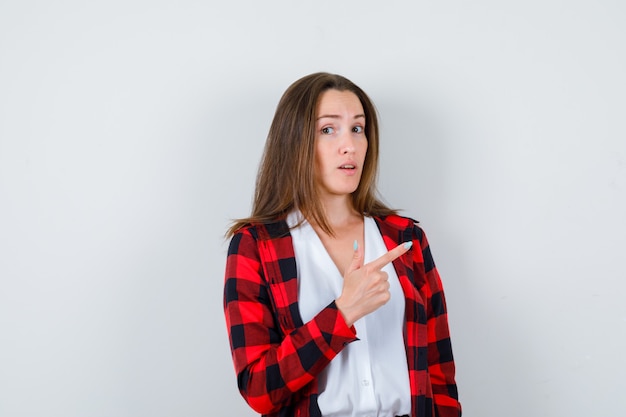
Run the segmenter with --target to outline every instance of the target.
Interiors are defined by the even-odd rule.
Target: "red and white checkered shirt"
[[[346,345],[358,339],[354,327],[348,327],[333,301],[308,322],[303,324],[298,307],[298,291],[296,261],[289,229],[285,220],[281,219],[275,223],[251,225],[243,228],[234,235],[230,243],[226,265],[224,303],[226,321],[239,389],[242,395],[252,408],[267,417],[321,417],[317,402],[318,391],[316,377]],[[461,417],[461,409],[454,377],[455,369],[450,341],[445,300],[439,275],[433,261],[427,239],[421,228],[411,219],[395,215],[382,218],[374,217],[387,248],[391,250],[400,243],[412,240],[414,245],[408,252],[393,262],[405,296],[405,329],[404,333],[411,392],[411,416],[416,417]]]

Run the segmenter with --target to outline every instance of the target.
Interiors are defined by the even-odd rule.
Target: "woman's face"
[[[359,185],[368,146],[368,142],[365,133],[365,115],[361,102],[355,94],[349,91],[340,91],[332,89],[322,93],[318,102],[316,118],[315,155],[315,178],[322,198],[337,196],[346,196],[354,192]]]

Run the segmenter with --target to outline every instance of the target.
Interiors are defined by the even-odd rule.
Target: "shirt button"
[[[369,386],[369,380],[362,380],[362,385],[365,386]]]

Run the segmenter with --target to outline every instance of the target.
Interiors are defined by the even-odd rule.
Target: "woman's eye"
[[[355,133],[362,133],[363,131],[363,127],[361,126],[357,126],[353,127],[352,131]]]
[[[324,134],[330,134],[334,133],[334,128],[330,127],[325,127],[321,129],[321,132]]]

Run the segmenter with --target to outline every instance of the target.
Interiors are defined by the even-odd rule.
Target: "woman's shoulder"
[[[270,221],[258,222],[251,222],[244,224],[233,233],[233,238],[244,236],[250,236],[256,240],[260,239],[264,240],[284,237],[289,235],[289,228],[288,224],[284,218]]]
[[[425,233],[418,221],[410,217],[395,214],[378,217],[374,217],[382,234],[390,237],[399,241],[418,240],[421,244],[425,239]]]
[[[419,222],[411,217],[404,216],[397,214],[392,214],[385,216],[374,216],[377,222],[401,229],[412,228],[417,226]]]

